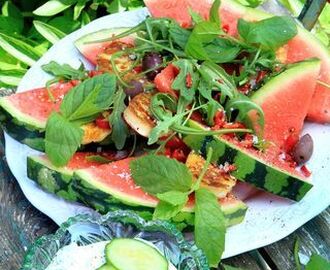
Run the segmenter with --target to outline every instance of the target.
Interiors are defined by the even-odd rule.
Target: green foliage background
[[[33,0],[0,0],[0,87],[13,87],[17,86],[29,67],[45,53],[52,44],[56,42],[67,34],[83,26],[96,18],[121,11],[130,10],[144,6],[143,0]],[[317,37],[328,47],[330,43],[330,5],[328,2],[314,30]],[[302,8],[304,0],[279,0],[293,15],[297,16]],[[255,7],[263,2],[263,0],[238,0],[243,4]]]

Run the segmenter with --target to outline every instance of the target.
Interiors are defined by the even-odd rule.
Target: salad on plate
[[[28,176],[46,190],[68,200],[81,202],[103,213],[119,209],[131,209],[146,219],[169,220],[181,230],[193,231],[196,245],[204,251],[211,266],[217,266],[224,248],[226,227],[241,223],[248,208],[243,199],[236,196],[243,182],[257,188],[294,201],[300,201],[313,186],[309,178],[311,174],[306,164],[313,152],[313,138],[308,134],[300,134],[305,119],[328,124],[330,107],[329,78],[330,59],[327,50],[291,18],[286,16],[274,16],[238,5],[233,1],[202,1],[198,6],[192,1],[183,1],[174,5],[172,1],[145,0],[152,16],[131,28],[109,28],[80,37],[74,44],[82,55],[96,67],[92,70],[86,70],[83,65],[79,69],[52,61],[42,67],[44,71],[54,76],[45,87],[14,94],[0,99],[1,119],[7,133],[17,140],[46,154],[29,156],[27,160]]]

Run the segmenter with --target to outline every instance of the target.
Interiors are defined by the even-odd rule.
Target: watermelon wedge
[[[312,59],[308,61],[305,61],[294,64],[280,74],[271,79],[262,87],[251,96],[251,99],[262,107],[265,116],[264,139],[274,143],[280,149],[287,149],[286,144],[288,140],[294,145],[297,141],[301,132],[305,118],[313,96],[320,67],[320,60],[316,59]]]
[[[326,85],[330,85],[330,55],[328,50],[310,33],[298,25],[298,34],[283,47],[278,52],[278,59],[285,63],[292,63],[313,57],[316,57],[322,60],[321,69],[318,79],[321,83],[317,84],[308,112],[307,118],[312,121],[323,123],[330,123],[330,93],[329,89]],[[190,7],[206,19],[213,1],[209,0],[184,0],[180,1],[170,0],[146,0],[144,1],[153,17],[169,17],[178,21],[183,26],[187,26],[191,25],[191,19],[188,11]],[[225,27],[229,34],[233,35],[237,35],[237,19],[242,18],[252,21],[260,20],[273,15],[258,10],[242,6],[233,0],[222,0],[219,12],[221,17],[222,27]]]
[[[119,34],[129,29],[127,28],[113,28],[111,29],[107,29],[98,31],[84,36],[78,39],[75,43],[76,47],[79,51],[88,61],[94,65],[96,65],[98,56],[99,55],[104,52],[107,47],[112,43],[108,41],[97,43],[88,43],[93,41],[98,40],[106,39]],[[133,37],[127,37],[117,40],[127,44],[134,44],[134,40]]]
[[[38,183],[42,188],[63,198],[69,200],[82,202],[104,213],[117,208],[127,208],[135,210],[139,212],[148,212],[151,216],[151,211],[157,205],[158,200],[152,196],[144,192],[140,187],[136,186],[131,176],[129,165],[132,158],[128,158],[107,164],[101,164],[97,162],[87,160],[86,157],[96,154],[95,153],[85,152],[77,152],[65,167],[58,168],[52,165],[45,155],[32,156],[28,157],[27,164],[27,169],[28,177]],[[233,195],[229,194],[226,198],[224,198],[219,201],[226,216],[228,226],[239,223],[243,220],[247,207],[243,202],[235,198]],[[193,212],[193,201],[192,199],[184,210],[188,212]]]
[[[39,88],[23,92],[0,98],[0,120],[4,128],[9,135],[15,139],[37,150],[44,150],[44,143],[43,141],[46,124],[48,118],[53,111],[59,111],[61,103],[65,95],[75,86],[75,82],[69,82],[65,83],[59,83],[51,86],[49,90],[45,88]],[[82,144],[101,141],[109,135],[111,130],[99,128],[95,123],[89,123],[81,127],[84,131],[84,136]]]

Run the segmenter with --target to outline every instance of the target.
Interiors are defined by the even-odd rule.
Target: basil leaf
[[[184,204],[180,205],[173,205],[164,201],[160,201],[156,207],[154,212],[153,214],[153,218],[154,220],[158,219],[165,220],[169,220],[173,217],[174,217],[181,211],[184,206]]]
[[[71,121],[80,120],[84,118],[95,117],[99,113],[105,110],[112,104],[113,100],[114,93],[116,88],[116,80],[115,75],[110,75],[109,73],[105,73],[86,80],[76,86],[65,96],[61,105],[60,109],[64,117]]]
[[[213,267],[217,267],[220,261],[225,245],[225,232],[226,234],[225,218],[217,199],[215,195],[211,192],[204,188],[198,189],[195,193],[195,230],[194,232],[196,245],[203,250],[208,260],[209,264]]]
[[[111,138],[113,142],[114,142],[117,149],[120,150],[124,147],[126,140],[129,135],[129,131],[126,123],[123,119],[122,115],[124,111],[126,108],[126,106],[124,102],[126,96],[123,90],[121,89],[115,94],[114,99],[113,110],[110,116],[109,117],[109,121],[111,125],[112,129]]]
[[[163,193],[161,193],[157,194],[157,198],[174,206],[181,205],[183,204],[184,205],[187,203],[188,199],[188,193],[184,192],[176,191],[177,190],[174,190]]]
[[[166,192],[176,190],[176,191],[187,192],[190,190],[192,183],[192,176],[190,172],[187,167],[183,164],[174,159],[171,159],[164,156],[151,155],[147,155],[136,159],[130,162],[130,167],[134,181],[138,185],[144,190],[149,193],[155,195]]]
[[[45,142],[45,151],[48,157],[52,163],[56,166],[63,166],[67,164],[70,159],[77,150],[81,143],[83,136],[83,131],[77,124],[71,123],[60,114],[53,112],[47,121],[46,127]]]
[[[305,270],[311,270],[330,269],[330,262],[325,259],[319,255],[317,254],[312,254],[311,258],[310,259],[305,268]]]
[[[209,19],[210,21],[214,23],[220,28],[220,21],[219,12],[220,4],[220,0],[215,0],[212,5],[210,10]]]
[[[291,17],[287,16],[277,16],[269,18],[256,22],[249,22],[242,19],[238,19],[238,31],[241,37],[247,42],[251,44],[256,44],[261,46],[262,48],[267,49],[275,50],[285,44],[297,34],[297,27],[294,21]]]
[[[174,23],[170,24],[169,32],[169,36],[171,37],[173,43],[177,44],[182,49],[184,49],[188,41],[191,31],[188,30],[180,27],[177,23],[173,22]]]
[[[232,61],[236,59],[236,58],[240,53],[242,49],[241,47],[226,39],[222,38],[217,38],[212,41],[212,42],[205,45],[204,48],[205,51],[211,60],[216,63],[227,63]]]
[[[52,61],[47,64],[41,66],[42,70],[57,77],[60,79],[71,80],[82,80],[86,78],[87,76],[87,72],[82,64],[81,65],[78,69],[76,69],[71,66],[67,64],[60,64],[54,61]]]

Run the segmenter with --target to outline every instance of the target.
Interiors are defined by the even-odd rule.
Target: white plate
[[[330,186],[329,182],[330,168],[329,164],[330,156],[330,126],[311,124],[306,124],[304,132],[310,133],[314,139],[315,147],[313,158],[307,166],[312,170],[314,187],[300,202],[296,203],[261,192],[245,201],[250,206],[243,223],[229,228],[226,237],[226,245],[224,257],[232,256],[273,243],[288,235],[325,209],[330,203]],[[111,15],[96,20],[79,30],[67,36],[51,48],[25,75],[18,89],[19,92],[37,87],[44,86],[49,76],[42,71],[40,66],[52,60],[78,67],[81,61],[88,67],[90,67],[74,47],[73,42],[83,35],[105,28],[133,26],[145,18],[148,13],[146,9]],[[27,178],[26,171],[26,156],[37,153],[6,135],[6,156],[10,168],[20,185],[25,195],[33,205],[52,219],[59,225],[69,217],[79,213],[92,211],[91,209],[75,203],[70,203],[55,196],[42,191],[35,183]]]

